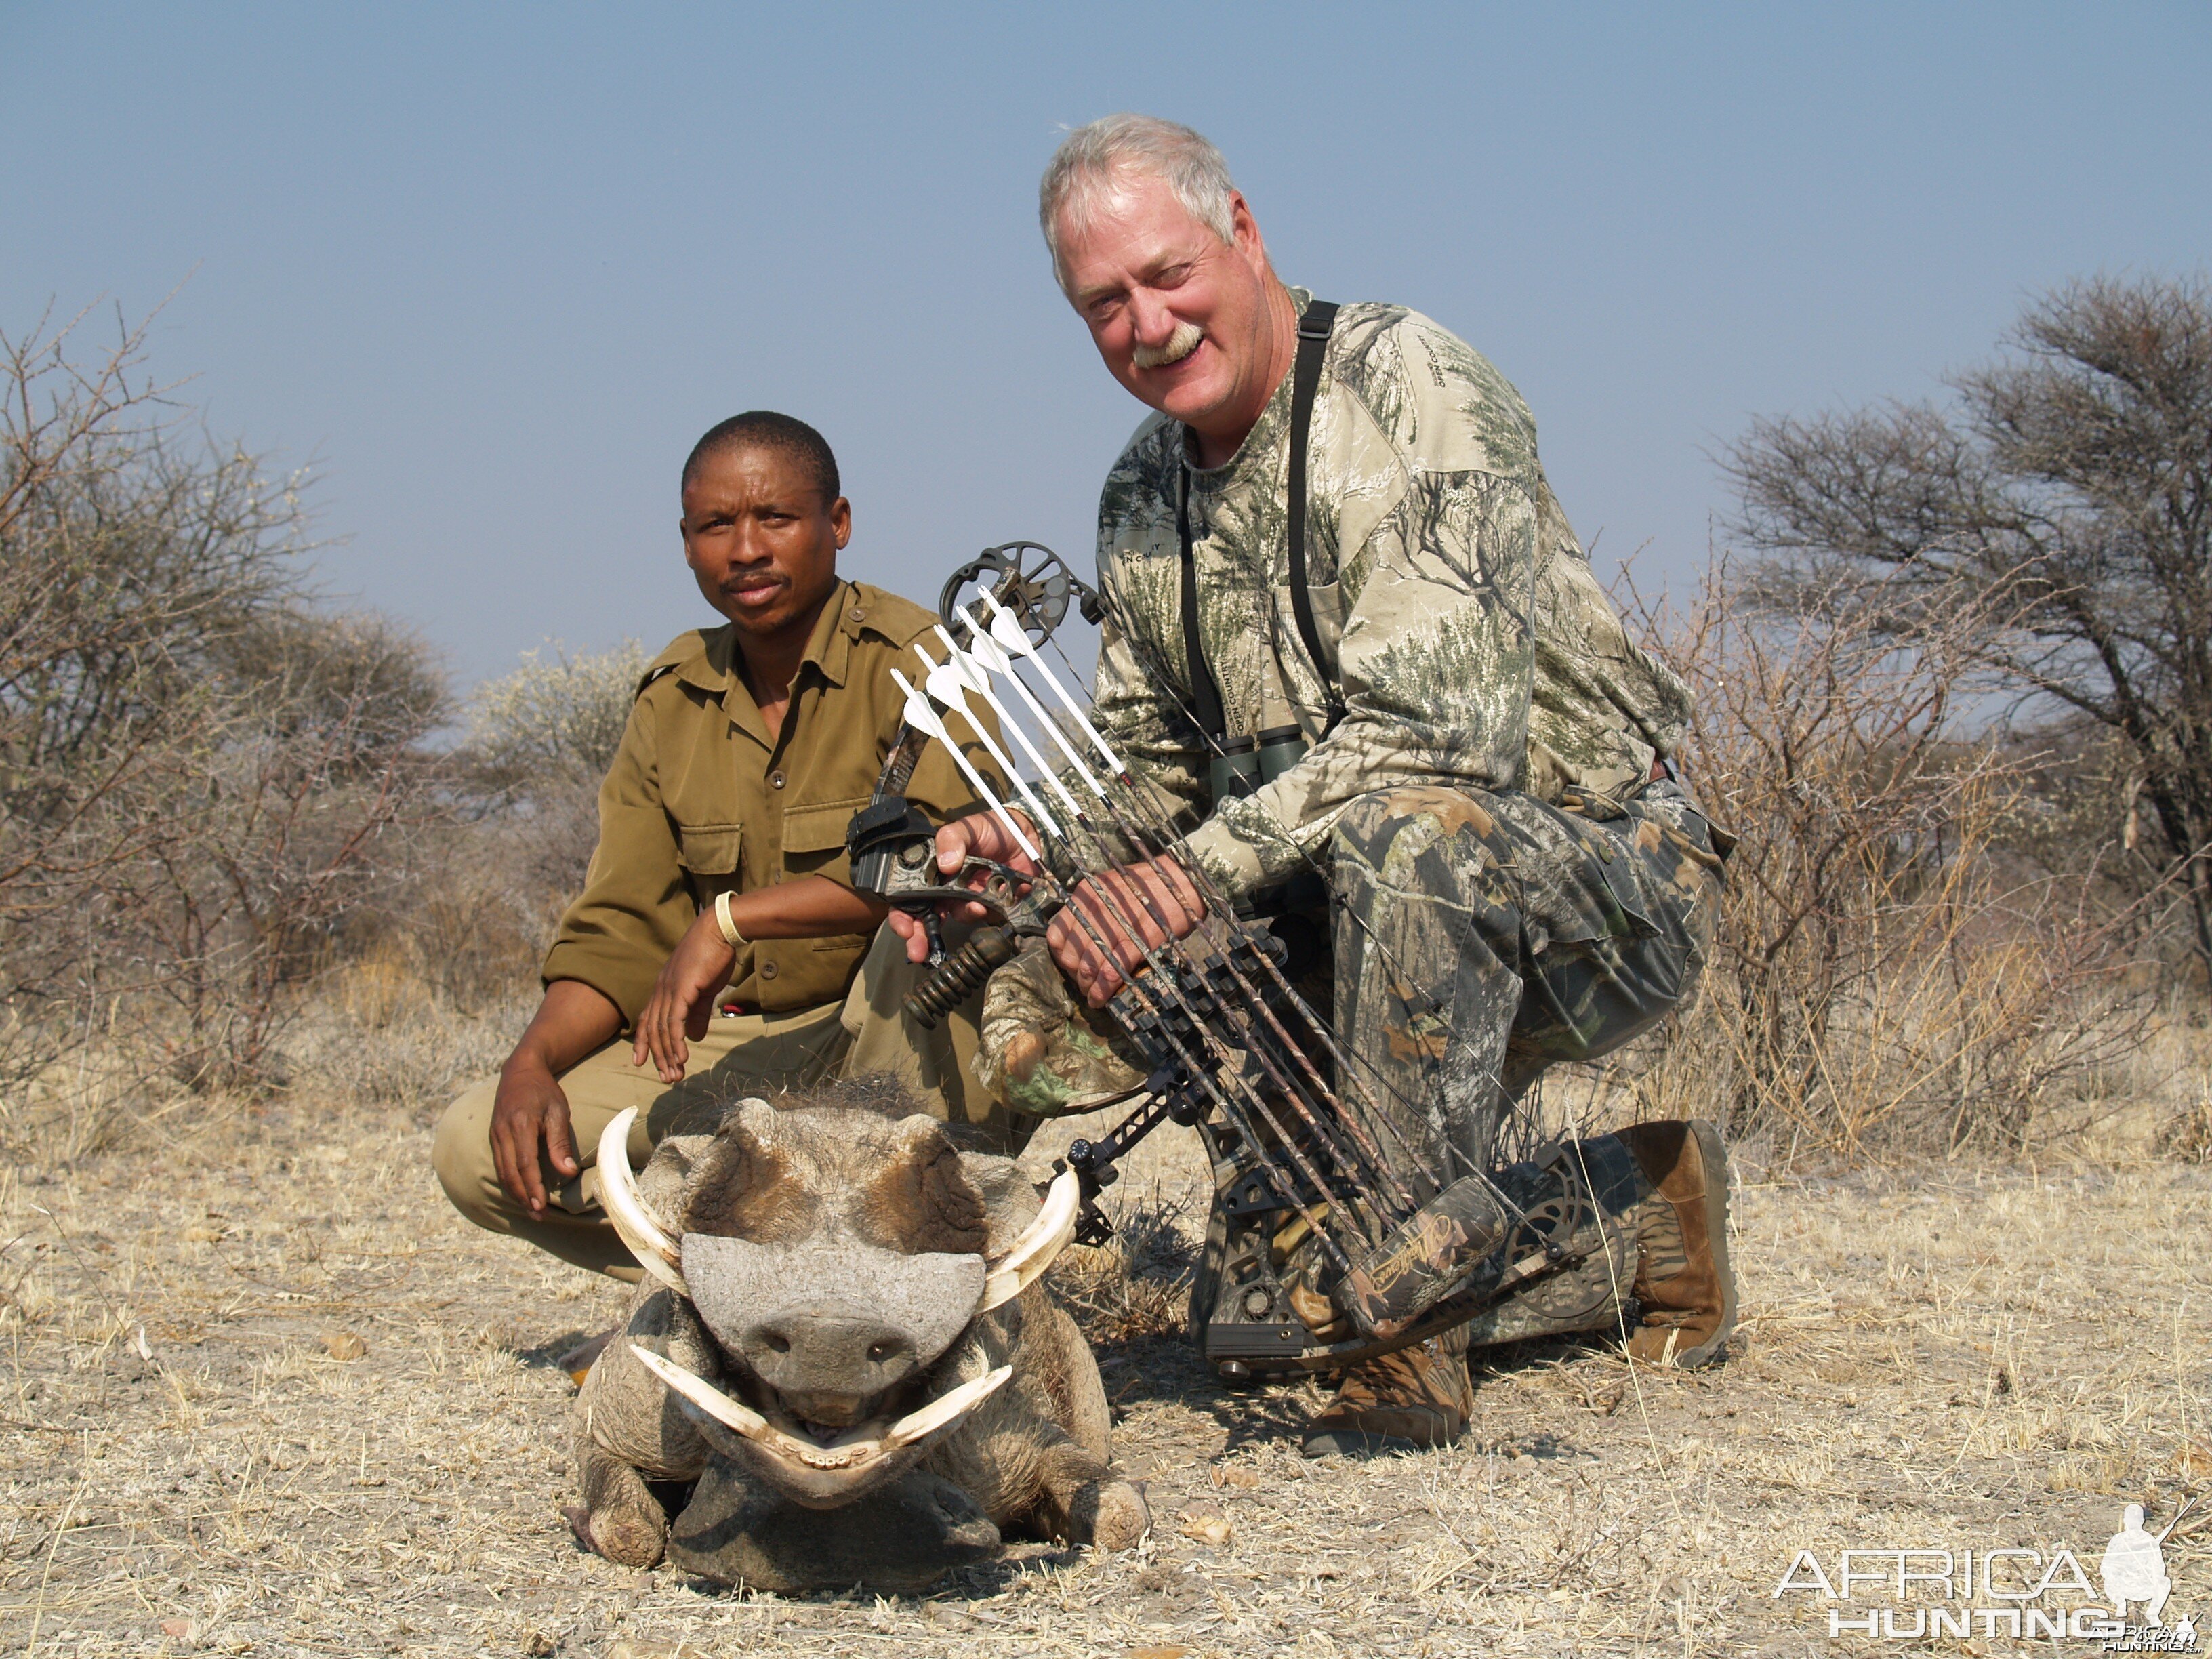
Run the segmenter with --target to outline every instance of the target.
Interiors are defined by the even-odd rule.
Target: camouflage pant
[[[1692,989],[1709,950],[1722,879],[1708,825],[1674,783],[1659,781],[1625,805],[1593,799],[1587,811],[1562,811],[1522,793],[1424,787],[1382,791],[1358,799],[1337,823],[1333,878],[1351,914],[1340,908],[1334,930],[1335,1027],[1373,1096],[1441,1170],[1491,1170],[1522,1150],[1506,1133],[1510,1109],[1547,1065],[1603,1055],[1657,1023]]]
[[[1526,795],[1427,787],[1376,792],[1353,802],[1336,825],[1333,878],[1351,913],[1298,917],[1304,937],[1334,941],[1297,980],[1316,1008],[1334,1006],[1334,1026],[1373,1095],[1400,1109],[1401,1129],[1425,1146],[1430,1163],[1488,1169],[1510,1150],[1499,1145],[1507,1108],[1548,1063],[1600,1056],[1650,1027],[1686,996],[1704,965],[1721,885],[1709,830],[1674,784],[1658,783],[1605,821],[1546,805]],[[975,1077],[983,1090],[1024,1112],[1047,1117],[1082,1111],[1136,1088],[1145,1073],[1103,1016],[1080,1009],[1041,942],[1032,941],[1014,963],[993,976],[985,999]],[[1007,1068],[1015,1043],[1034,1034],[1042,1058]]]
[[[1413,1155],[1428,1190],[1477,1170],[1488,1173],[1526,1218],[1456,1295],[1479,1291],[1553,1243],[1576,1265],[1537,1274],[1441,1339],[1448,1351],[1622,1325],[1640,1261],[1680,1249],[1626,1147],[1611,1135],[1538,1148],[1536,1130],[1513,1110],[1546,1065],[1601,1056],[1658,1022],[1692,989],[1709,949],[1722,881],[1710,829],[1674,784],[1662,781],[1626,805],[1593,799],[1563,811],[1519,793],[1408,787],[1358,799],[1335,825],[1331,874],[1336,891],[1330,957],[1299,987],[1316,1006],[1332,1006],[1340,1048],[1364,1089],[1342,1091],[1348,1106],[1364,1094],[1396,1129],[1370,1137],[1391,1164]],[[1232,1218],[1217,1202],[1194,1300],[1194,1326],[1210,1333],[1223,1288],[1248,1281],[1268,1247],[1271,1220]],[[1327,1277],[1318,1255],[1300,1248],[1273,1267],[1280,1276]]]

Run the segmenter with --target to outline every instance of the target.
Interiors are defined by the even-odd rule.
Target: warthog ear
[[[892,1144],[886,1170],[870,1184],[859,1212],[870,1242],[903,1253],[983,1254],[989,1238],[983,1199],[969,1180],[958,1152],[937,1121],[915,1114],[889,1126]]]
[[[811,1224],[814,1200],[800,1182],[792,1179],[785,1130],[775,1108],[758,1097],[744,1099],[726,1114],[710,1143],[696,1156],[684,1204],[684,1232],[777,1242],[803,1237]]]
[[[681,1236],[685,1196],[692,1183],[697,1161],[713,1144],[711,1133],[668,1133],[656,1145],[647,1163],[635,1171],[638,1191],[649,1212],[661,1220],[672,1233]]]

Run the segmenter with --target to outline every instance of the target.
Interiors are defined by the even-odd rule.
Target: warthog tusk
[[[627,1138],[638,1110],[632,1107],[617,1115],[607,1126],[599,1141],[598,1154],[602,1203],[623,1242],[644,1270],[688,1299],[689,1290],[681,1273],[681,1251],[654,1221],[642,1202],[628,1158]]]
[[[1064,1170],[1054,1178],[1037,1216],[1006,1254],[989,1263],[979,1315],[1012,1299],[1044,1273],[1073,1237],[1080,1206],[1080,1181],[1073,1170]]]
[[[634,1356],[654,1376],[672,1389],[733,1431],[751,1439],[776,1433],[763,1416],[732,1399],[690,1372],[632,1341],[627,1344]]]
[[[896,1422],[882,1438],[886,1450],[910,1446],[924,1441],[963,1416],[994,1391],[1012,1376],[1012,1365],[1002,1366],[945,1393]]]
[[[677,1394],[733,1431],[782,1460],[821,1472],[857,1471],[890,1453],[919,1444],[951,1425],[1003,1384],[1012,1376],[1012,1365],[1003,1366],[947,1392],[895,1422],[879,1436],[857,1434],[823,1445],[800,1439],[777,1429],[763,1416],[684,1369],[631,1341],[630,1351],[648,1370]]]

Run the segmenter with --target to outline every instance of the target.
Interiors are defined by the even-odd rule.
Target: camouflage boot
[[[1564,1247],[1579,1264],[1536,1277],[1477,1314],[1463,1328],[1474,1346],[1492,1346],[1544,1336],[1611,1331],[1621,1335],[1632,1357],[1648,1363],[1687,1368],[1709,1364],[1721,1356],[1735,1317],[1736,1293],[1727,1242],[1728,1160],[1718,1134],[1709,1123],[1678,1121],[1645,1123],[1559,1147],[1540,1163],[1514,1165],[1498,1173],[1499,1184],[1528,1215],[1528,1224],[1476,1279],[1498,1277],[1504,1263],[1529,1257],[1548,1241]]]
[[[1548,1244],[1566,1253],[1565,1264],[1511,1286],[1459,1328],[1472,1347],[1492,1346],[1553,1336],[1624,1330],[1640,1264],[1639,1213],[1652,1191],[1625,1143],[1609,1135],[1556,1146],[1535,1161],[1514,1164],[1495,1173],[1494,1179],[1528,1219],[1471,1279],[1465,1294],[1478,1297],[1505,1279],[1509,1271],[1539,1260]]]
[[[1447,1340],[1435,1340],[1363,1363],[1344,1372],[1337,1398],[1307,1425],[1301,1437],[1301,1450],[1309,1459],[1340,1454],[1370,1456],[1400,1452],[1414,1452],[1450,1445],[1464,1432],[1474,1407],[1472,1385],[1463,1356]]]
[[[1710,1364],[1721,1357],[1734,1325],[1737,1298],[1728,1243],[1729,1163],[1718,1131],[1704,1121],[1650,1122],[1632,1126],[1619,1133],[1654,1192],[1637,1206],[1639,1261],[1632,1291],[1641,1310],[1641,1323],[1627,1335],[1626,1349],[1634,1358],[1657,1365],[1691,1369]]]

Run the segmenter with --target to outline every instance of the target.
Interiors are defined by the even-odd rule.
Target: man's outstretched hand
[[[689,1044],[704,1038],[710,1028],[717,998],[737,964],[738,951],[725,939],[712,905],[702,908],[662,969],[648,1003],[636,1020],[632,1047],[633,1065],[653,1064],[663,1084],[673,1085],[684,1079],[690,1059]],[[881,901],[824,876],[810,874],[731,896],[731,920],[743,939],[757,944],[774,940],[826,939],[873,931],[887,911]]]
[[[727,984],[738,953],[724,939],[711,908],[701,911],[661,969],[650,1000],[635,1023],[632,1048],[632,1065],[653,1064],[663,1084],[672,1085],[683,1079],[689,1058],[688,1041],[697,1041],[707,1036],[719,992]]]
[[[536,1218],[545,1214],[549,1186],[574,1177],[581,1169],[568,1104],[557,1079],[560,1075],[620,1031],[622,1012],[611,1000],[580,981],[560,980],[549,986],[540,1008],[501,1070],[489,1132],[496,1173],[505,1192]]]
[[[535,1218],[544,1215],[547,1201],[545,1164],[563,1178],[573,1178],[580,1170],[568,1101],[555,1076],[544,1066],[510,1064],[501,1075],[491,1121],[490,1135],[495,1169],[502,1188]]]

